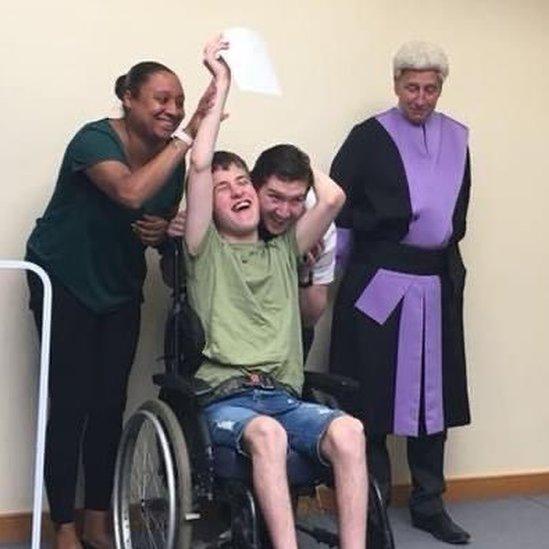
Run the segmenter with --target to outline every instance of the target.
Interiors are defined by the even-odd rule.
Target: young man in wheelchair
[[[219,38],[206,46],[204,63],[213,75],[216,91],[213,107],[205,117],[197,134],[191,156],[187,196],[186,224],[184,238],[189,302],[201,320],[206,336],[205,359],[195,375],[213,387],[214,399],[204,410],[214,444],[232,447],[251,458],[253,487],[274,548],[298,548],[286,470],[286,455],[288,446],[332,466],[338,510],[340,547],[364,549],[366,542],[367,480],[364,433],[360,422],[338,410],[303,402],[299,398],[303,381],[303,372],[298,301],[297,260],[320,239],[344,203],[344,193],[330,178],[315,170],[312,179],[318,202],[288,232],[267,242],[260,240],[258,234],[259,212],[258,198],[244,161],[232,153],[213,153],[230,83],[230,71],[219,53],[228,46]]]

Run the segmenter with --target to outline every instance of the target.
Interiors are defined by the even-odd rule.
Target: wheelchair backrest
[[[173,288],[172,305],[167,318],[164,339],[164,359],[167,372],[176,372],[186,378],[192,378],[204,359],[202,352],[205,344],[205,335],[200,319],[189,304],[187,299],[185,273],[181,239],[171,239],[166,253],[172,253],[172,278]]]

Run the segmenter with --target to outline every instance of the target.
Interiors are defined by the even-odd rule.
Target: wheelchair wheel
[[[368,543],[367,545],[369,549],[394,549],[395,546],[393,534],[387,511],[379,486],[374,478],[370,475],[369,482],[369,488],[368,525]]]
[[[145,403],[130,417],[124,429],[118,452],[115,472],[113,506],[116,549],[189,549],[191,545],[192,525],[192,490],[190,464],[184,437],[176,416],[164,402],[153,400]]]

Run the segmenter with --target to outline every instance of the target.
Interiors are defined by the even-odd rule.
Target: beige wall
[[[471,126],[474,184],[464,255],[469,268],[466,298],[467,345],[474,426],[451,432],[448,450],[448,476],[469,476],[549,470],[549,405],[547,400],[549,340],[545,333],[549,322],[549,254],[543,238],[548,232],[546,175],[549,169],[545,129],[549,124],[545,95],[549,86],[546,53],[549,49],[549,4],[544,0],[391,0],[379,3],[369,0],[232,1],[113,1],[76,2],[53,0],[48,2],[12,3],[3,9],[0,26],[2,131],[0,205],[3,229],[0,235],[0,257],[21,258],[28,231],[48,200],[65,144],[81,123],[107,114],[113,104],[112,88],[115,77],[139,59],[159,59],[180,73],[188,95],[189,111],[208,78],[199,63],[202,41],[217,30],[238,24],[257,28],[267,40],[285,92],[281,100],[233,91],[229,106],[232,115],[223,128],[220,145],[242,152],[251,162],[263,147],[278,141],[293,141],[309,151],[321,167],[326,168],[352,124],[393,103],[389,70],[391,53],[405,39],[424,38],[443,43],[451,59],[451,73],[439,107]],[[21,276],[0,274],[0,512],[30,509],[36,378],[36,344],[29,315],[25,308],[26,293]],[[156,370],[168,293],[160,284],[153,254],[148,284],[142,338],[131,386],[130,409],[151,393],[150,373]],[[325,318],[313,359],[322,367],[327,335]],[[403,478],[403,459],[397,459],[398,478]]]

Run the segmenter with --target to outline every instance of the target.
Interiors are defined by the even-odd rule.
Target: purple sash
[[[438,275],[418,275],[379,269],[354,305],[378,323],[383,324],[402,300],[398,342],[394,414],[394,434],[416,436],[419,432],[420,399],[423,373],[425,424],[428,435],[444,430],[442,360],[441,282]],[[433,113],[423,125],[412,125],[397,108],[393,108],[377,117],[397,146],[405,168],[411,200],[412,216],[408,232],[401,243],[423,249],[444,249],[453,233],[452,218],[463,179],[467,146],[467,128],[440,113]]]

